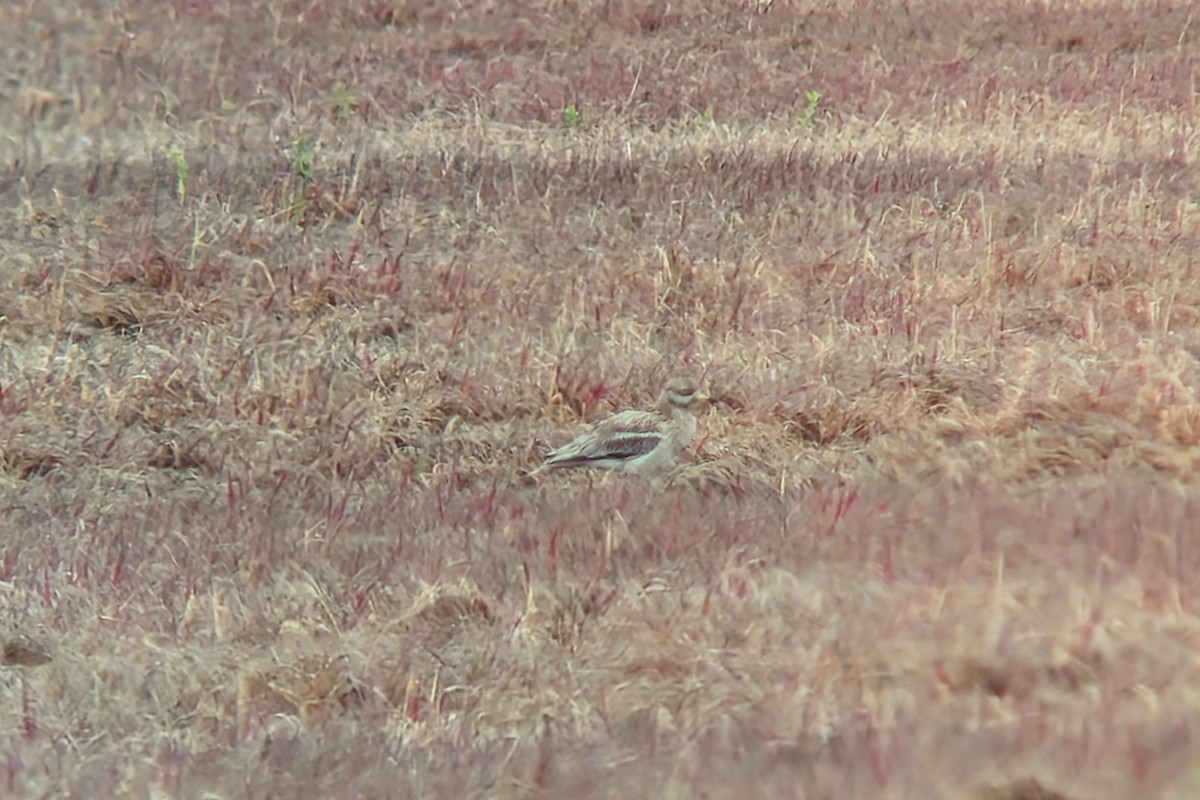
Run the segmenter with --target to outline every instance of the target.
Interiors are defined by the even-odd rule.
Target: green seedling
[[[313,140],[306,134],[302,134],[296,140],[288,153],[293,174],[298,178],[303,186],[311,185],[315,180],[315,157]]]
[[[818,91],[812,90],[806,91],[806,105],[800,121],[801,127],[807,127],[811,125],[817,111],[821,95]]]
[[[572,131],[577,128],[580,120],[580,114],[575,104],[568,104],[563,111],[563,118],[565,126]]]
[[[170,148],[168,155],[176,176],[176,189],[177,199],[182,203],[186,198],[188,174],[188,166],[185,154],[180,146],[175,145]]]

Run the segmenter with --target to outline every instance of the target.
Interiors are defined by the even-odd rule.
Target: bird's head
[[[658,405],[660,409],[665,412],[680,410],[695,412],[703,408],[710,399],[708,395],[697,389],[695,385],[689,381],[682,379],[674,379],[666,385],[660,396]]]

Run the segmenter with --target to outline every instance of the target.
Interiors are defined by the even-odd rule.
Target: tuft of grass
[[[354,114],[358,105],[358,98],[344,83],[338,82],[332,87],[331,96],[336,118],[340,120],[349,120]]]

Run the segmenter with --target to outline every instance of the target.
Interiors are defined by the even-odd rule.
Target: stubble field
[[[0,358],[0,794],[7,797],[1039,798],[1193,798],[1200,789],[1200,334],[1199,26],[1186,2],[604,2],[98,2],[29,2],[0,6]],[[653,480],[575,473],[527,477],[544,453],[614,409],[649,406],[671,376],[697,378],[717,397],[684,464]]]

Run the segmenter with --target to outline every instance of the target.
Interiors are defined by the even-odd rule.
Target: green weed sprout
[[[306,134],[302,134],[297,138],[288,154],[291,162],[292,172],[300,181],[305,186],[311,185],[315,181],[314,152],[314,145],[312,139]]]
[[[188,175],[188,167],[185,155],[182,148],[177,145],[173,145],[170,149],[168,155],[176,176],[176,190],[177,198],[181,203],[186,199],[186,195]]]
[[[811,125],[817,111],[819,102],[821,98],[820,92],[813,90],[806,91],[806,105],[800,121],[801,127],[807,127]]]
[[[563,111],[563,118],[565,126],[572,131],[577,128],[580,120],[580,114],[575,104],[573,103],[566,106]]]

